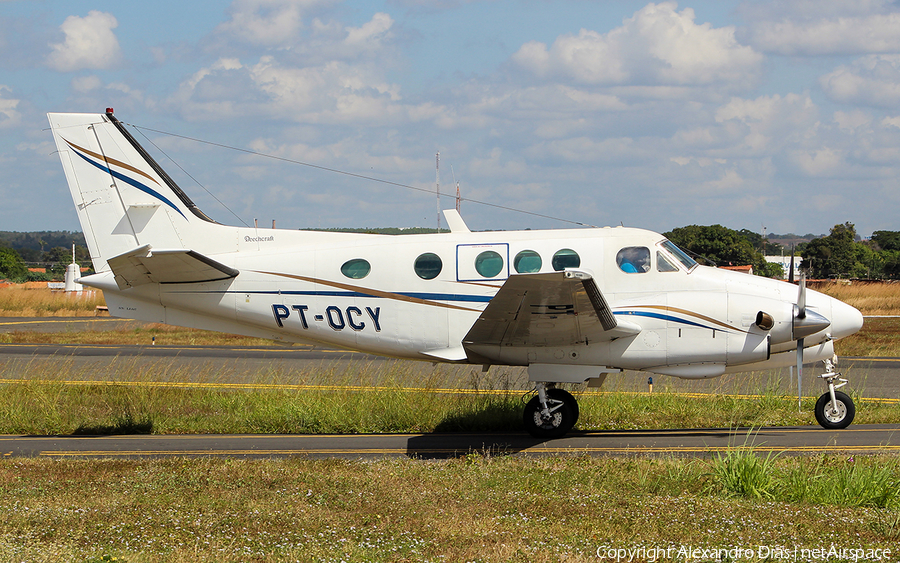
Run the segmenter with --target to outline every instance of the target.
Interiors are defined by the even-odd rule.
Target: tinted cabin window
[[[539,272],[542,266],[542,260],[540,256],[537,252],[530,250],[524,250],[519,252],[514,259],[514,267],[517,273],[530,273]]]
[[[552,266],[555,271],[561,271],[567,268],[576,268],[580,266],[580,257],[574,250],[568,249],[561,249],[555,253],[552,259]]]
[[[616,263],[623,272],[630,273],[642,273],[647,272],[650,268],[650,252],[648,248],[644,247],[625,247],[618,252],[616,258]]]
[[[342,274],[351,279],[361,279],[367,276],[371,269],[369,262],[363,259],[353,259],[344,263],[341,268]]]
[[[491,251],[486,251],[479,254],[475,260],[475,267],[477,272],[482,276],[486,278],[492,278],[498,275],[503,268],[503,258],[497,252]]]
[[[414,270],[419,277],[426,280],[433,279],[439,275],[442,269],[442,262],[439,256],[433,253],[426,253],[419,256],[416,260],[414,266]]]

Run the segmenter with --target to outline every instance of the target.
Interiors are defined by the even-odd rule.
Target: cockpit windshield
[[[695,261],[682,250],[668,240],[664,240],[660,245],[671,254],[675,258],[689,271],[697,265],[697,262]]]

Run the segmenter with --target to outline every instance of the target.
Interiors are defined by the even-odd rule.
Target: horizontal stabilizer
[[[208,257],[189,249],[151,249],[151,245],[145,245],[109,259],[108,263],[114,274],[116,283],[120,290],[149,283],[162,283],[166,284],[208,282],[236,277],[239,271],[218,262]]]

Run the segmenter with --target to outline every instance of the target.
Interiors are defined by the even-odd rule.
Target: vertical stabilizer
[[[105,114],[48,114],[54,138],[96,272],[108,270],[107,260],[144,245],[160,248],[203,250],[204,233],[216,224],[202,213],[131,136],[109,111]]]

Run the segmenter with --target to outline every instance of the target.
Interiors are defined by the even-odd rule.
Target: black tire
[[[563,437],[576,423],[579,413],[577,402],[571,394],[563,390],[550,388],[547,392],[548,405],[552,411],[551,416],[545,420],[542,414],[543,408],[537,396],[533,397],[526,405],[523,415],[523,421],[526,431],[534,437],[541,439],[554,439]]]
[[[855,407],[853,402],[848,395],[842,392],[836,391],[835,396],[837,405],[838,415],[832,413],[830,393],[826,393],[819,397],[816,403],[814,412],[817,421],[824,429],[843,429],[849,426],[852,422],[855,416]]]

